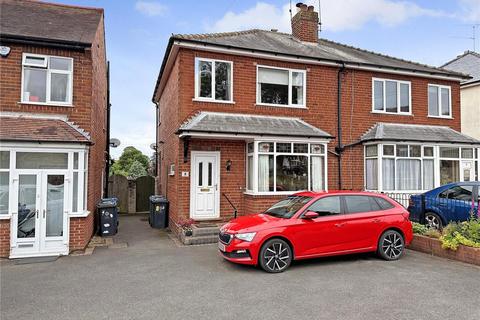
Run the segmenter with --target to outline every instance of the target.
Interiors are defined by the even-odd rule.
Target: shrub
[[[422,224],[416,222],[412,222],[413,233],[416,234],[423,235],[429,230],[428,227]]]
[[[470,219],[461,223],[453,222],[447,225],[443,230],[443,234],[440,238],[442,243],[442,247],[446,249],[457,250],[459,245],[463,245],[471,247],[480,248],[480,219],[475,217],[472,215]]]
[[[427,228],[427,231],[422,235],[424,235],[431,238],[439,239],[442,235],[442,234],[439,230],[430,228]]]

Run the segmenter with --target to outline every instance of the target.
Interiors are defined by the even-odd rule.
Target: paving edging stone
[[[412,250],[418,251],[440,257],[480,266],[480,248],[476,248],[459,245],[458,249],[455,251],[448,249],[443,249],[441,242],[439,239],[432,238],[420,235],[414,235],[412,242],[408,248]]]

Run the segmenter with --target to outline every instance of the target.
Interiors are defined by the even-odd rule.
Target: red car
[[[231,221],[223,226],[220,231],[218,246],[223,257],[232,262],[251,265],[260,265],[266,272],[277,273],[286,270],[293,260],[375,251],[385,260],[397,260],[403,255],[405,246],[411,242],[413,233],[408,211],[398,203],[384,195],[365,192],[348,192],[342,191],[317,193],[313,192],[300,192],[281,200],[263,213],[254,215],[240,217]]]

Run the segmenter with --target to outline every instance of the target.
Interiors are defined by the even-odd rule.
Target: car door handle
[[[335,227],[342,227],[346,224],[344,223],[337,223],[336,222]]]

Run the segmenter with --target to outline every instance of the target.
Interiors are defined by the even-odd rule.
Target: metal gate
[[[142,212],[149,211],[149,196],[153,195],[155,191],[155,179],[150,176],[139,177],[136,181],[136,212]]]

